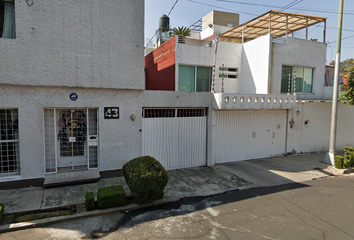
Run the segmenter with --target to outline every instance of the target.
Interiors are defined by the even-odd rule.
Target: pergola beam
[[[252,37],[263,36],[268,34],[272,34],[276,36],[287,36],[294,32],[306,28],[306,39],[308,39],[308,29],[309,27],[319,23],[324,22],[324,40],[326,33],[326,17],[321,17],[309,15],[283,12],[272,10],[239,26],[224,33],[220,35],[221,39],[243,38],[244,42],[250,39],[255,39]]]

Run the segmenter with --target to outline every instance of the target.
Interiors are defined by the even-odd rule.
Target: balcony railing
[[[178,43],[183,44],[193,45],[197,46],[212,47],[213,47],[213,41],[205,40],[201,40],[189,38],[181,36],[179,36],[178,39]]]
[[[214,96],[213,109],[225,110],[242,109],[291,109],[295,106],[296,102],[296,96],[292,95],[280,95],[258,94],[243,94],[221,93],[215,93]]]

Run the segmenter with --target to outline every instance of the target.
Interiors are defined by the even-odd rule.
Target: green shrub
[[[354,147],[349,147],[347,146],[343,148],[345,153],[348,152],[354,152]]]
[[[346,168],[350,168],[354,167],[354,148],[352,147],[344,147],[344,154],[343,167]]]
[[[133,197],[138,204],[142,204],[150,202],[150,201],[163,198],[164,194],[164,189],[167,184],[169,177],[168,173],[164,167],[154,158],[150,156],[143,156],[131,160],[126,163],[123,167],[124,174],[126,182],[130,189]]]
[[[97,196],[97,202],[98,208],[102,209],[107,208],[114,207],[123,206],[127,204],[127,200],[125,191],[122,186],[108,186],[110,187],[105,187],[98,189]]]
[[[87,211],[95,210],[95,203],[94,196],[94,192],[86,192],[85,199],[85,206]]]
[[[0,222],[1,222],[3,215],[5,207],[4,203],[0,203]]]
[[[337,155],[335,157],[335,168],[339,169],[343,169],[343,161],[344,157]]]

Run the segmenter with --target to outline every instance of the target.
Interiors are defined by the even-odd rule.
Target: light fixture
[[[209,28],[212,28],[214,26],[212,25],[214,24],[210,23],[208,24]]]

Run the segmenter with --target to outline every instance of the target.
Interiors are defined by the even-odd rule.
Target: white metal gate
[[[157,109],[145,108],[143,118],[143,155],[150,155],[157,159],[167,170],[206,165],[206,129],[207,120],[205,108],[191,109]]]
[[[282,110],[277,110],[273,111],[232,111],[216,112],[216,141],[214,141],[216,146],[215,153],[215,162],[219,163],[267,157],[283,154],[285,152],[286,136],[286,116],[287,112]]]

